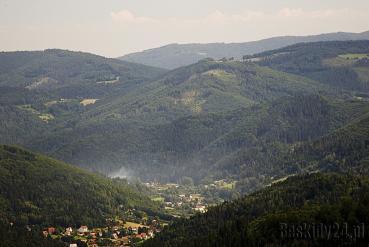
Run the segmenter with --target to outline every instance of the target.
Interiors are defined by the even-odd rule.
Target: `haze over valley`
[[[178,5],[179,9],[161,0],[148,12],[141,1],[122,3],[110,0],[105,6],[91,0],[90,11],[82,12],[82,2],[55,3],[59,13],[43,0],[27,5],[35,13],[43,12],[48,21],[39,15],[32,19],[15,11],[21,2],[0,1],[0,34],[8,35],[0,45],[0,111],[0,246],[64,246],[68,247],[127,246],[159,247],[164,246],[360,246],[368,243],[369,157],[369,32],[363,29],[369,7],[365,1],[312,3],[302,0],[285,7],[280,1],[269,3],[251,1],[248,11],[240,12],[245,3],[203,2],[191,13],[186,10],[192,3]],[[116,47],[120,34],[117,29],[118,23],[128,35],[119,52]],[[265,22],[277,24],[280,32],[272,32]],[[60,38],[65,29],[75,43]],[[334,237],[318,228],[330,229],[338,228]],[[219,9],[205,19],[198,16],[213,9]],[[40,42],[35,45],[36,36],[41,33],[47,33]],[[71,18],[62,24],[69,5]],[[75,23],[86,37],[75,34]],[[168,36],[167,27],[179,27]],[[114,25],[102,17],[109,13]],[[312,23],[322,23],[322,27],[310,28]],[[251,26],[260,24],[260,33]],[[31,29],[35,36],[25,37]],[[135,9],[143,14],[136,14],[128,9]],[[346,24],[340,22],[342,17],[347,17]],[[17,21],[9,13],[20,16]],[[94,14],[94,22],[86,22]],[[36,27],[27,27],[27,20]],[[244,24],[244,33],[238,34]],[[13,27],[14,35],[7,31]],[[193,33],[186,29],[193,26]]]

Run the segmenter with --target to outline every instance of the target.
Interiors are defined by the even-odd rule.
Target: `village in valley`
[[[69,247],[82,247],[123,246],[138,246],[146,240],[153,237],[170,223],[156,217],[147,216],[145,213],[135,209],[129,209],[124,212],[124,218],[107,219],[105,227],[97,228],[93,228],[86,225],[82,225],[77,228],[70,227],[64,228],[51,226],[43,229],[42,233],[45,238],[59,239],[64,242],[69,244]],[[148,189],[148,196],[154,201],[159,203],[166,214],[174,218],[185,217],[189,217],[197,213],[205,213],[208,207],[222,202],[230,197],[235,186],[235,181],[218,180],[206,185],[195,185],[191,182],[183,184],[169,183],[150,182],[142,184]]]
[[[160,232],[167,223],[163,223],[163,222],[153,218],[144,218],[140,220],[136,217],[133,216],[135,210],[133,209],[128,211],[131,215],[130,220],[141,221],[138,223],[131,221],[126,221],[118,219],[107,219],[107,226],[102,228],[90,228],[87,226],[83,225],[75,229],[71,227],[64,228],[52,227],[45,228],[42,232],[45,238],[59,239],[65,243],[69,243],[69,247],[85,247],[120,246],[136,246],[148,239],[153,237],[156,233]]]
[[[156,182],[144,183],[151,190],[151,199],[162,203],[167,213],[175,217],[188,217],[198,213],[202,213],[206,212],[209,206],[216,205],[231,198],[236,184],[235,181],[219,180],[205,185],[203,184],[194,186],[192,181],[180,184],[172,183],[168,183],[164,184]]]

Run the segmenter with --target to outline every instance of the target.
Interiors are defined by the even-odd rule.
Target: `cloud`
[[[255,21],[264,22],[282,21],[291,19],[304,21],[322,19],[329,19],[346,18],[350,17],[352,18],[360,16],[362,17],[366,15],[365,11],[349,9],[331,9],[305,10],[301,8],[290,8],[286,7],[272,12],[265,12],[261,11],[249,10],[237,13],[226,13],[220,10],[215,10],[203,16],[195,18],[178,18],[174,17],[160,18],[156,18],[145,16],[139,16],[130,11],[125,9],[117,12],[111,12],[111,17],[113,21],[119,23],[142,24],[173,25],[179,26],[192,25],[207,25],[230,24],[255,23]]]
[[[141,16],[135,15],[132,11],[124,9],[120,11],[110,13],[111,18],[114,22],[118,23],[143,24],[159,24],[168,26],[169,25],[183,26],[194,25],[211,25],[232,23],[253,21],[257,19],[260,19],[266,16],[266,13],[258,11],[245,11],[241,13],[234,14],[230,14],[223,12],[219,10],[215,10],[211,12],[206,15],[195,18],[179,18],[175,17],[161,18],[156,18],[145,16]]]
[[[287,18],[310,19],[328,19],[345,18],[349,18],[362,17],[367,15],[366,11],[350,9],[346,8],[342,9],[321,9],[309,11],[301,9],[302,8],[283,8],[278,12],[277,17],[282,18]]]
[[[110,14],[113,21],[123,23],[134,23],[139,24],[154,23],[159,22],[153,18],[142,16],[136,16],[135,14],[128,10],[120,10],[122,11],[115,12],[111,12],[111,14]]]
[[[278,14],[279,17],[289,18],[292,17],[300,17],[304,15],[304,11],[300,8],[296,9],[286,8],[284,8],[280,10]]]
[[[228,14],[223,12],[219,10],[215,10],[215,11],[209,14],[203,18],[200,18],[194,21],[206,23],[215,23],[220,22],[224,23],[237,22],[247,22],[262,18],[266,15],[264,12],[256,11],[245,11],[241,13],[233,14]]]

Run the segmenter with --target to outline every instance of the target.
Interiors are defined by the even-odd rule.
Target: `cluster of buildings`
[[[154,234],[160,231],[153,226],[147,227],[124,227],[123,225],[119,225],[110,227],[102,228],[89,229],[88,226],[81,225],[78,229],[74,229],[70,227],[65,228],[64,231],[59,231],[54,227],[49,227],[43,230],[42,234],[46,237],[51,236],[61,237],[68,236],[75,240],[77,239],[82,242],[86,243],[90,247],[98,247],[102,243],[104,243],[100,246],[131,246],[133,243],[142,241],[154,237]],[[68,247],[77,247],[77,243],[71,243]]]
[[[203,197],[199,194],[188,194],[190,195],[183,194],[179,194],[177,199],[173,202],[172,201],[168,201],[164,202],[165,204],[165,209],[169,209],[167,210],[184,207],[189,207],[194,211],[202,213],[206,213],[206,206],[203,202]]]

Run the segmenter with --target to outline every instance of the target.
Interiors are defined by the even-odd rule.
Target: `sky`
[[[31,50],[41,50],[51,48],[56,48],[90,52],[109,57],[116,57],[129,53],[157,47],[172,43],[244,42],[285,35],[307,35],[340,31],[353,32],[361,32],[369,30],[369,0],[226,0],[71,0],[0,0],[0,51]]]

